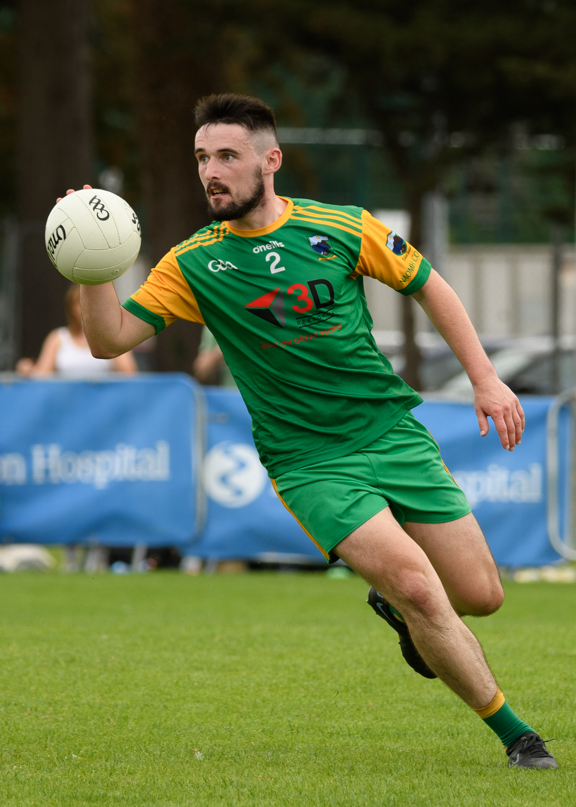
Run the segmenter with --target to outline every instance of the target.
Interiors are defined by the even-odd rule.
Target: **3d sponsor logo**
[[[313,325],[330,318],[334,315],[335,292],[332,284],[327,279],[315,279],[306,284],[300,283],[294,283],[288,287],[287,292],[296,301],[290,306],[297,316],[296,323],[298,327]],[[278,287],[244,306],[247,311],[273,325],[286,328],[286,317],[283,291]]]
[[[244,306],[249,313],[250,313],[274,325],[284,328],[286,324],[286,320],[283,294],[278,287]]]
[[[261,464],[256,451],[254,447],[246,444],[224,441],[213,447],[207,454],[204,461],[203,476],[205,489],[208,496],[223,507],[234,508],[246,506],[258,498],[264,490],[268,478],[265,470]]]
[[[388,235],[386,245],[394,254],[400,256],[405,254],[407,250],[407,244],[405,240],[392,231]]]
[[[326,257],[329,256],[332,250],[328,237],[323,235],[316,235],[309,238],[309,242],[312,249],[322,257]]]

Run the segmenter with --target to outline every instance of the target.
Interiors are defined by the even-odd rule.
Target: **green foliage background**
[[[384,135],[384,147],[287,146],[286,169],[280,181],[282,192],[387,209],[402,207],[410,209],[418,229],[418,209],[423,193],[441,187],[451,200],[451,235],[453,242],[548,242],[550,219],[573,224],[576,131],[576,52],[573,47],[576,8],[570,0],[489,0],[466,4],[453,0],[411,0],[400,5],[392,0],[359,0],[355,2],[246,0],[242,5],[226,0],[204,4],[191,0],[92,0],[91,21],[95,177],[111,165],[124,172],[126,197],[146,217],[143,179],[150,156],[143,147],[143,107],[160,107],[168,125],[171,114],[181,116],[169,98],[179,80],[189,88],[189,108],[204,89],[258,93],[275,105],[280,125],[377,129]],[[0,216],[14,213],[18,73],[19,5],[11,0],[2,0],[0,10]],[[157,86],[158,97],[148,95],[150,88],[142,77],[151,62],[167,65],[167,76]]]

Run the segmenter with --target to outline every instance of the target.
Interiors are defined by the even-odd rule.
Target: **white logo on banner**
[[[247,444],[238,444],[225,441],[214,446],[207,454],[204,461],[203,472],[205,490],[208,496],[222,506],[230,508],[237,508],[245,506],[255,500],[262,492],[267,480],[267,474],[260,462],[257,452],[253,447]]]
[[[152,447],[140,448],[122,443],[109,450],[76,452],[64,450],[60,444],[36,444],[31,447],[31,482],[36,485],[61,484],[71,485],[78,483],[91,485],[100,490],[106,488],[110,482],[137,481],[145,482],[154,481],[167,481],[171,478],[170,463],[170,446],[166,441],[160,440]],[[28,483],[27,463],[24,455],[17,453],[0,455],[0,485],[23,485]]]
[[[453,473],[454,478],[465,494],[472,508],[484,501],[492,502],[535,503],[542,501],[543,495],[543,467],[538,463],[531,463],[527,470],[510,471],[505,467],[494,464],[489,465],[486,471],[457,471]]]

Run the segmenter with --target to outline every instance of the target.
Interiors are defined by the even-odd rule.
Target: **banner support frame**
[[[555,397],[548,411],[546,421],[546,439],[547,443],[546,458],[547,482],[547,528],[549,541],[554,549],[566,560],[576,561],[576,549],[568,545],[562,538],[560,534],[560,525],[559,502],[560,495],[559,486],[559,477],[558,423],[561,410],[568,404],[574,404],[576,400],[576,389],[570,389]],[[569,448],[569,486],[571,490],[572,464],[571,460],[572,452],[572,444]],[[570,536],[570,517],[568,516],[566,527],[566,535]]]

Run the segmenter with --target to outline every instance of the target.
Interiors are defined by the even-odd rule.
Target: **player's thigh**
[[[372,517],[337,544],[333,551],[344,561],[404,613],[413,608],[429,612],[430,616],[449,605],[442,583],[425,553],[397,522],[390,510],[386,508]]]
[[[425,553],[436,571],[456,611],[462,614],[477,615],[486,615],[492,613],[499,608],[503,600],[503,592],[498,570],[480,527],[472,513],[453,521],[441,523],[427,523],[405,522],[404,529]]]
[[[332,551],[337,544],[376,514],[387,507],[387,502],[370,478],[372,470],[368,459],[355,452],[351,455],[319,462],[309,466],[284,473],[272,481],[277,493],[283,503],[326,557],[331,557]]]

